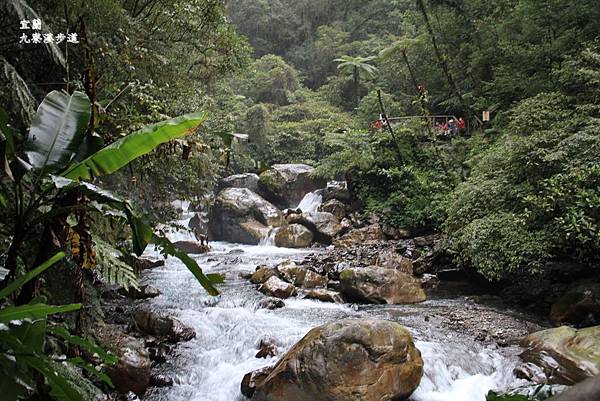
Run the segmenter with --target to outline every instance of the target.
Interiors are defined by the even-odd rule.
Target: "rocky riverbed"
[[[186,214],[177,226],[188,226],[191,231],[171,230],[169,235],[179,248],[191,252],[206,272],[222,274],[225,278],[220,297],[207,296],[179,261],[153,262],[160,255],[148,249],[140,291],[105,290],[105,308],[114,312],[110,327],[98,329],[100,343],[115,341],[130,351],[121,354],[120,371],[112,373],[120,391],[132,390],[152,401],[166,400],[239,401],[245,399],[299,401],[318,399],[334,401],[396,399],[409,397],[414,401],[483,401],[489,390],[501,392],[536,383],[573,383],[600,371],[600,361],[592,349],[599,342],[597,329],[546,329],[550,323],[545,317],[514,310],[499,297],[468,281],[463,271],[453,268],[436,235],[412,236],[409,232],[384,225],[377,216],[360,214],[344,181],[325,183],[311,177],[311,167],[303,165],[277,165],[260,176],[245,174],[224,178],[210,208]],[[573,297],[577,302],[575,313],[561,305],[560,316],[574,316],[589,305],[587,298]],[[368,372],[378,372],[370,380]]]

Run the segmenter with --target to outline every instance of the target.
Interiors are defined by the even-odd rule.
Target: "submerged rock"
[[[286,282],[275,276],[271,276],[267,281],[260,285],[259,290],[263,293],[267,295],[276,297],[282,299],[288,298],[297,294],[296,288],[291,284]]]
[[[275,243],[277,247],[294,248],[305,248],[311,245],[314,237],[312,232],[304,226],[299,224],[290,224],[281,228],[275,235]]]
[[[260,300],[257,304],[257,309],[268,309],[270,310],[277,309],[281,308],[285,306],[285,304],[283,300],[278,298],[267,298]]]
[[[363,268],[352,268],[342,271],[340,275],[340,281],[342,293],[348,297],[348,299],[371,303],[402,304],[416,303],[425,301],[426,297],[425,293],[422,288],[420,281],[409,275],[396,270],[388,269],[374,266]]]
[[[346,319],[327,324],[313,329],[291,349],[274,367],[267,377],[259,377],[254,380],[255,386],[252,399],[258,401],[361,401],[406,400],[417,387],[423,374],[423,362],[410,334],[405,328],[394,322],[372,319]]]
[[[542,368],[549,382],[555,384],[571,384],[576,383],[586,378],[600,374],[600,326],[596,326],[577,330],[570,327],[565,326],[532,333],[524,341],[525,350],[520,357],[526,362],[532,363]]]

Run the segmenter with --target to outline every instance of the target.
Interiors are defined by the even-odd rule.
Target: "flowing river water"
[[[462,297],[431,299],[417,305],[368,305],[334,304],[296,298],[287,299],[283,308],[274,310],[260,309],[256,306],[265,296],[260,293],[246,280],[240,278],[240,273],[254,272],[256,266],[262,264],[272,265],[287,259],[297,260],[316,250],[295,250],[265,245],[252,246],[218,242],[212,242],[212,252],[195,257],[205,272],[225,274],[226,280],[220,287],[221,295],[217,297],[208,296],[197,283],[191,273],[177,259],[169,258],[164,266],[147,271],[142,278],[143,282],[158,287],[163,295],[146,302],[151,307],[172,314],[196,330],[197,337],[188,342],[179,344],[175,357],[160,367],[161,371],[175,380],[172,387],[151,389],[144,399],[148,401],[241,401],[246,399],[240,392],[240,384],[245,373],[275,363],[279,357],[312,328],[337,319],[371,317],[396,321],[411,330],[424,361],[424,375],[419,387],[411,397],[412,401],[485,401],[485,395],[490,389],[505,390],[523,383],[511,373],[519,361],[517,347],[500,347],[479,343],[470,335],[429,321],[427,316],[437,313],[445,313],[462,308],[467,301]],[[279,356],[265,359],[255,359],[258,343],[265,338],[273,339],[278,348]],[[171,234],[173,240],[190,239],[189,234],[179,232]],[[148,256],[159,256],[153,251],[148,251]]]

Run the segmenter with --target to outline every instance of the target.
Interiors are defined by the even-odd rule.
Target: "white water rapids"
[[[147,271],[142,278],[143,284],[151,284],[162,290],[162,295],[147,302],[149,306],[176,316],[196,330],[198,336],[189,342],[179,344],[175,358],[160,367],[161,372],[174,379],[174,387],[151,389],[143,399],[150,401],[242,401],[247,399],[240,393],[240,383],[245,373],[261,367],[274,364],[279,358],[258,359],[254,357],[260,340],[267,337],[274,339],[281,356],[313,327],[341,318],[377,317],[396,321],[406,326],[414,336],[424,360],[424,375],[419,387],[411,397],[412,401],[483,401],[489,389],[503,390],[520,384],[512,372],[518,361],[516,348],[499,348],[483,345],[467,335],[426,321],[425,316],[435,312],[447,312],[461,307],[466,302],[462,299],[430,300],[418,305],[339,305],[295,298],[287,299],[285,308],[274,310],[257,309],[258,302],[265,297],[248,282],[239,277],[240,272],[253,272],[258,264],[275,264],[286,259],[301,258],[312,250],[296,250],[264,246],[253,246],[214,242],[210,253],[194,256],[206,272],[225,274],[225,284],[219,287],[222,293],[219,297],[208,297],[191,274],[177,259],[169,258],[164,266]],[[192,238],[186,234],[174,233],[172,239]],[[148,251],[150,256],[159,256],[153,251]]]

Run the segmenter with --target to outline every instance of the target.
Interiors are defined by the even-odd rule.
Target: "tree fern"
[[[137,276],[132,266],[129,265],[120,259],[121,254],[122,253],[109,244],[102,240],[95,238],[94,241],[96,244],[97,266],[97,270],[102,280],[110,284],[115,284],[120,285],[127,289],[127,288],[132,287],[139,290],[139,284]]]

